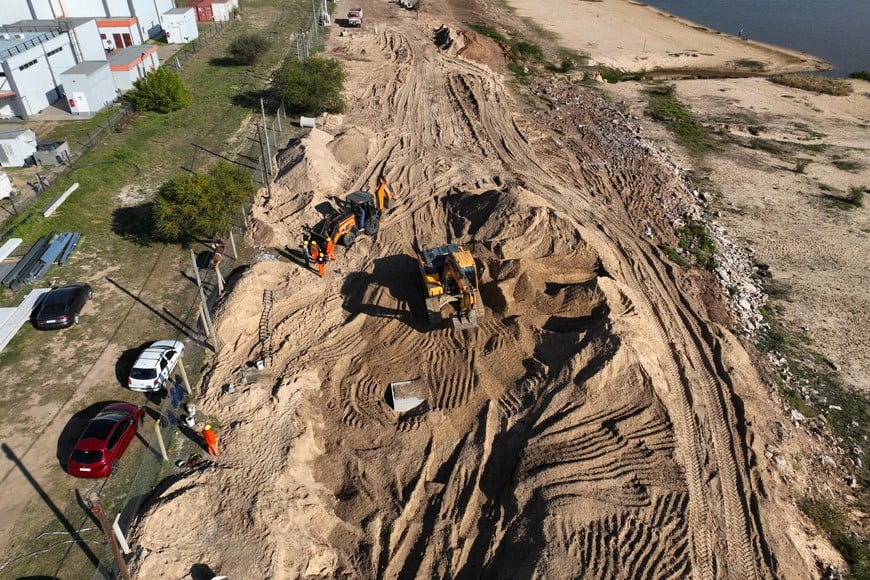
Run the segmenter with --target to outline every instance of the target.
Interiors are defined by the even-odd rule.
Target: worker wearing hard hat
[[[218,439],[217,435],[210,424],[206,424],[202,431],[202,436],[206,446],[207,452],[214,457],[219,455],[217,444]]]

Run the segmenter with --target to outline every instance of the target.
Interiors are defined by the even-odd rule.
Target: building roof
[[[127,17],[125,18],[113,18],[97,19],[97,28],[128,28],[136,26],[137,22],[137,17]]]
[[[105,67],[108,67],[108,61],[84,61],[62,72],[63,75],[75,74],[84,75],[90,75]]]
[[[24,52],[46,41],[59,35],[61,30],[52,30],[40,32],[4,32],[0,27],[0,35],[4,35],[9,37],[0,36],[0,59],[5,59]]]
[[[188,6],[186,7],[180,7],[171,9],[165,12],[164,15],[171,14],[169,15],[180,14],[184,14],[194,10],[193,6]]]
[[[109,57],[110,68],[114,71],[119,70],[129,70],[149,56],[157,51],[156,45],[135,45],[123,49],[114,51]]]

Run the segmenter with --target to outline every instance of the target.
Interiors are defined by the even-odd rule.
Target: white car
[[[141,392],[153,392],[161,390],[183,354],[184,346],[182,342],[174,340],[160,340],[152,344],[141,353],[130,372],[128,382],[128,386],[131,390]]]

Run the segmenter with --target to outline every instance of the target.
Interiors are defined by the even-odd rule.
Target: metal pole
[[[87,499],[88,506],[91,512],[99,521],[103,530],[114,557],[115,562],[118,567],[121,577],[125,580],[132,580],[124,559],[119,548],[113,532],[112,526],[106,517],[100,502],[99,496],[95,493],[91,493]]]

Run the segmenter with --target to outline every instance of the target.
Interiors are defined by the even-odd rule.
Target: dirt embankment
[[[159,493],[136,527],[137,576],[183,575],[196,563],[231,577],[576,577],[809,577],[813,562],[796,509],[782,500],[778,472],[759,459],[770,436],[766,394],[744,350],[727,329],[715,281],[676,269],[656,248],[675,244],[671,220],[693,202],[675,167],[666,162],[630,119],[590,93],[551,80],[532,86],[537,112],[516,101],[499,74],[458,54],[465,44],[449,14],[410,13],[388,4],[365,10],[382,25],[331,39],[329,55],[349,62],[352,103],[346,116],[326,119],[321,128],[280,154],[282,173],[254,211],[254,240],[261,245],[296,252],[303,224],[313,223],[330,197],[372,186],[383,172],[399,197],[376,238],[362,237],[320,279],[293,261],[258,262],[236,281],[216,320],[223,348],[201,406],[222,419],[222,469],[178,480]],[[465,332],[426,328],[415,258],[416,249],[448,242],[466,244],[482,266],[482,293],[487,312],[478,329]],[[415,379],[427,397],[428,413],[397,418],[385,401],[388,382]],[[272,346],[272,364],[239,389],[239,370],[263,355],[264,341]],[[446,22],[457,42],[436,44],[432,35]],[[235,382],[233,394],[219,387]]]

